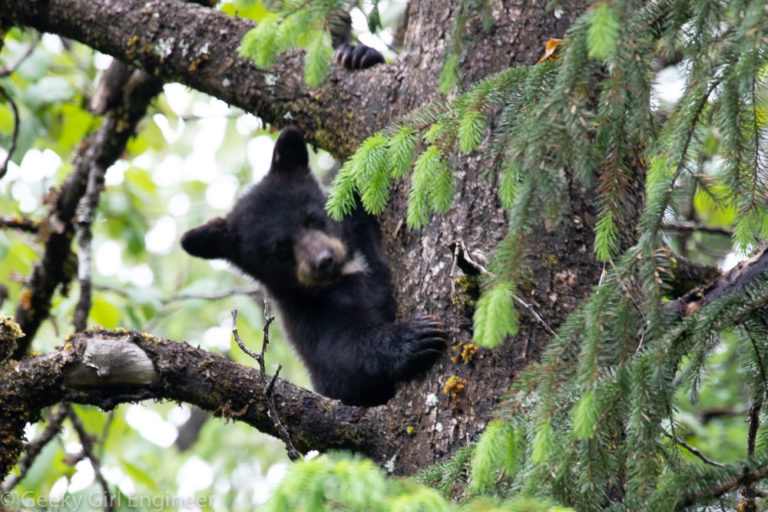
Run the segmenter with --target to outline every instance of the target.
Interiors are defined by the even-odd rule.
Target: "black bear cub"
[[[288,335],[308,369],[315,391],[350,405],[371,406],[386,403],[394,394],[398,382],[412,379],[428,369],[446,347],[445,335],[440,323],[428,316],[416,316],[399,323],[395,321],[396,305],[392,291],[390,269],[384,252],[377,220],[359,207],[340,223],[325,214],[326,198],[309,169],[308,154],[303,136],[294,126],[283,129],[276,142],[270,170],[266,177],[242,196],[229,214],[186,232],[180,244],[191,255],[207,259],[223,258],[262,283],[278,305]]]

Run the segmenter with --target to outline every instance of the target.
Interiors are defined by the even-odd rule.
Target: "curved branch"
[[[71,279],[75,266],[70,255],[77,206],[85,193],[91,169],[95,166],[104,171],[121,155],[129,138],[133,135],[137,124],[144,115],[151,99],[162,89],[162,82],[142,72],[131,85],[120,108],[109,112],[104,118],[99,129],[88,137],[75,158],[75,168],[61,186],[57,196],[52,198],[52,205],[38,232],[38,237],[45,242],[45,252],[26,281],[21,299],[16,309],[15,317],[25,336],[18,340],[18,346],[13,355],[18,359],[25,354],[41,323],[48,317],[52,297],[57,287],[66,285]]]
[[[258,70],[251,60],[238,57],[237,50],[244,34],[255,25],[249,20],[233,18],[219,11],[178,0],[122,0],[118,2],[94,2],[87,0],[8,0],[0,16],[0,24],[23,25],[71,38],[141,68],[166,81],[178,81],[251,112],[276,125],[296,124],[309,140],[339,156],[349,155],[364,136],[387,123],[391,115],[387,91],[397,90],[395,70],[382,65],[368,71],[352,73],[336,69],[327,85],[317,90],[304,84],[302,61],[298,52],[289,53],[269,71]],[[380,91],[376,98],[362,98],[358,90]]]
[[[183,401],[197,406],[215,415],[242,421],[270,435],[278,435],[273,421],[269,416],[263,388],[270,383],[263,382],[258,369],[239,365],[221,356],[188,345],[132,331],[91,330],[74,335],[61,351],[20,361],[10,361],[0,372],[0,440],[0,476],[8,474],[22,449],[23,428],[28,421],[37,421],[43,409],[61,401],[95,405],[109,410],[122,403],[146,399]],[[394,450],[393,434],[381,426],[382,422],[376,420],[377,408],[368,409],[342,405],[339,401],[328,399],[278,378],[272,391],[277,414],[289,427],[292,440],[299,451],[342,449],[355,450],[383,462]]]

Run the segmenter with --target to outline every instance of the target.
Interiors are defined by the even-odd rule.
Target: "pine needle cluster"
[[[337,219],[349,212],[358,193],[366,210],[377,213],[385,208],[392,183],[411,175],[407,225],[417,229],[451,207],[455,197],[453,157],[481,150],[493,156],[487,177],[497,175],[499,200],[509,213],[508,234],[496,249],[489,279],[474,316],[475,342],[492,348],[517,331],[513,298],[523,270],[526,242],[535,224],[545,218],[560,218],[569,180],[575,179],[598,192],[594,253],[609,269],[589,300],[563,324],[538,363],[525,372],[508,403],[474,449],[469,488],[472,493],[550,498],[582,510],[607,508],[665,510],[711,502],[737,489],[724,482],[751,483],[747,475],[765,473],[765,428],[757,429],[757,448],[732,465],[710,464],[677,436],[681,392],[695,402],[701,383],[711,368],[711,357],[725,336],[735,335],[745,402],[759,413],[766,390],[767,280],[759,277],[746,292],[718,300],[682,320],[669,307],[664,277],[671,272],[664,223],[677,217],[681,190],[692,188],[694,195],[735,211],[733,245],[745,253],[768,234],[768,184],[765,158],[766,66],[768,59],[768,11],[763,1],[612,0],[598,2],[573,24],[555,61],[501,71],[452,98],[435,101],[367,140],[338,173],[326,208]],[[686,82],[681,100],[666,107],[652,94],[660,62],[678,61]],[[628,219],[624,201],[644,181],[645,202],[639,219]],[[636,244],[623,245],[619,226],[636,225]],[[488,128],[489,116],[495,116],[494,130]]]
[[[331,33],[333,29],[333,23],[337,21],[336,13],[349,11],[353,2],[346,0],[321,0],[309,2],[298,0],[281,0],[270,3],[271,11],[264,11],[257,20],[257,25],[245,35],[238,50],[240,56],[252,59],[259,68],[267,70],[275,63],[279,55],[291,48],[296,47],[304,48],[304,70],[306,83],[313,86],[322,85],[328,78],[333,51]]]

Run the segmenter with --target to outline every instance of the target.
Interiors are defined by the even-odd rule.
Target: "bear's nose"
[[[330,273],[332,269],[334,264],[334,260],[332,252],[328,249],[324,249],[315,256],[312,261],[312,265],[315,271],[322,275]]]

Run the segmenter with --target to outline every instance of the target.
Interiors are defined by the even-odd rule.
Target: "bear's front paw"
[[[385,62],[383,55],[375,49],[362,44],[358,45],[353,45],[346,43],[336,49],[333,56],[334,61],[346,69],[351,70],[365,69],[377,64]]]
[[[410,378],[426,371],[440,356],[447,346],[446,333],[443,328],[443,324],[430,315],[418,315],[407,320],[401,324],[401,340],[404,358],[401,371],[404,378]]]

